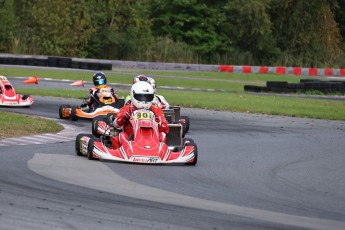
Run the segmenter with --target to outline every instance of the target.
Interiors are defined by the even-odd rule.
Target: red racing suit
[[[128,103],[123,107],[121,108],[115,119],[113,123],[115,127],[122,127],[123,125],[123,130],[127,135],[128,137],[132,134],[134,133],[133,127],[131,125],[129,121],[130,117],[133,112],[133,111],[137,109],[132,103]],[[159,124],[158,127],[158,131],[162,133],[168,134],[169,130],[168,122],[165,117],[161,108],[160,108],[156,105],[153,104],[150,108],[150,109],[155,115],[156,120]],[[113,137],[112,139],[111,137],[112,145],[114,149],[120,147],[120,143],[119,142],[118,137]]]

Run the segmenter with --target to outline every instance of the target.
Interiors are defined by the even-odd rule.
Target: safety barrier
[[[337,80],[329,81],[324,81],[317,79],[301,79],[299,83],[289,83],[285,81],[267,81],[265,86],[245,85],[244,88],[245,91],[258,92],[263,92],[286,93],[302,93],[310,91],[319,91],[325,94],[340,94],[345,95],[345,81],[335,81]]]
[[[194,64],[174,63],[152,62],[139,62],[131,61],[109,60],[63,57],[49,56],[27,55],[0,54],[0,64],[11,65],[18,65],[41,66],[50,67],[69,68],[95,70],[112,70],[113,68],[130,69],[142,69],[165,70],[205,71],[212,72],[242,73],[245,74],[260,73],[264,74],[269,73],[281,75],[287,74],[309,76],[324,76],[328,77],[333,76],[345,77],[345,68],[305,68],[301,67],[267,66],[250,66],[246,65],[242,66],[232,65],[216,65]]]
[[[81,69],[98,70],[112,70],[112,65],[109,61],[90,59],[91,60],[75,58],[61,57],[47,56],[49,57],[42,56],[14,55],[10,56],[6,55],[0,55],[0,64],[9,65],[20,65],[37,66],[48,67],[71,68]]]
[[[296,75],[311,76],[324,76],[328,77],[333,76],[345,77],[345,68],[313,68],[291,67],[286,67],[278,66],[274,67],[264,66],[245,66],[225,65],[219,65],[219,72],[238,73],[248,74],[251,73],[260,73],[264,74],[268,73],[281,75],[288,74]]]

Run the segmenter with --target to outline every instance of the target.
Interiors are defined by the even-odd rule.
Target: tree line
[[[308,67],[345,67],[345,0],[316,0],[312,1],[298,0],[53,0],[0,0],[0,53],[62,56],[117,60],[214,64],[303,66]]]

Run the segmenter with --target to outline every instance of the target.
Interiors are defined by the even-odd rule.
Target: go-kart
[[[121,99],[115,99],[110,90],[106,88],[102,88],[99,92],[99,99],[95,99],[97,104],[94,108],[90,108],[87,104],[85,99],[80,106],[73,106],[66,104],[60,105],[59,110],[59,117],[62,119],[67,119],[71,118],[72,121],[76,121],[79,119],[93,119],[94,117],[102,115],[105,116],[109,113],[118,113],[120,108],[124,105],[124,99],[120,98]]]
[[[96,137],[91,134],[80,134],[76,136],[75,149],[77,155],[84,156],[91,160],[97,159],[146,164],[179,164],[196,165],[198,157],[198,151],[196,143],[191,138],[182,138],[182,124],[169,124],[170,131],[166,136],[158,131],[158,124],[152,111],[142,109],[133,111],[130,121],[135,133],[128,138],[126,133],[115,129],[110,125],[111,119],[108,118],[116,115],[108,114],[106,120],[106,125],[104,121],[99,121],[97,125],[102,124],[110,130],[104,130],[104,134]],[[121,147],[116,149],[112,148],[109,136],[118,135]]]
[[[163,112],[168,122],[172,124],[181,123],[183,127],[183,137],[189,131],[190,121],[189,117],[187,116],[181,116],[181,107],[179,106],[170,106],[169,109],[163,109]]]
[[[32,96],[28,95],[25,95],[17,94],[14,88],[11,84],[7,79],[6,77],[2,76],[0,76],[0,106],[13,107],[30,107],[33,103],[34,102]]]

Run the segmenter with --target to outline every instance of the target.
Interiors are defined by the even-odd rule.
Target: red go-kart
[[[198,151],[196,143],[191,138],[182,138],[182,124],[169,124],[169,134],[165,135],[158,131],[158,124],[155,119],[153,111],[140,109],[133,112],[130,121],[134,130],[134,135],[127,137],[126,132],[119,132],[118,134],[114,128],[108,132],[104,130],[104,134],[98,138],[90,134],[81,134],[77,135],[75,148],[77,155],[86,156],[92,160],[97,159],[146,164],[179,164],[196,165],[198,157]],[[109,142],[109,135],[119,135],[121,147],[116,149],[112,148]],[[103,121],[100,121],[95,123],[104,127],[111,127]]]
[[[33,103],[34,102],[32,96],[28,95],[25,95],[17,94],[14,88],[11,84],[7,79],[6,77],[2,76],[0,76],[0,106],[13,107],[30,107]]]

